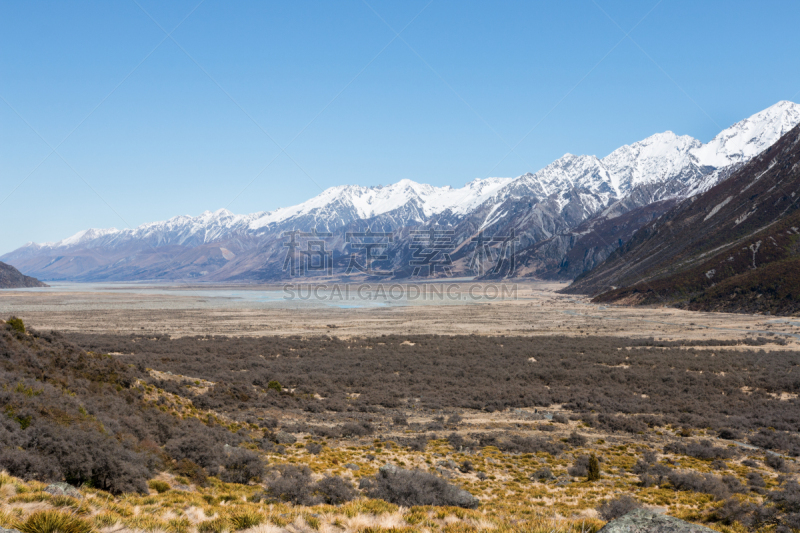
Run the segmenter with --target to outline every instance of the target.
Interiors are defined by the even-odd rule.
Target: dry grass
[[[657,451],[674,438],[671,434],[678,428],[664,428],[641,435],[602,434],[584,426],[578,421],[569,421],[548,434],[563,439],[576,430],[588,437],[586,445],[553,456],[544,452],[533,454],[505,453],[493,446],[470,452],[458,452],[445,439],[430,441],[425,451],[413,451],[388,440],[328,441],[320,454],[310,455],[301,444],[288,447],[284,455],[265,454],[270,463],[308,464],[315,473],[315,480],[325,475],[342,475],[357,485],[359,478],[373,475],[382,464],[391,463],[421,469],[443,475],[482,500],[478,510],[443,507],[402,508],[384,501],[361,498],[339,506],[321,505],[310,507],[252,502],[252,497],[261,487],[225,483],[210,477],[206,486],[183,490],[171,489],[184,484],[167,472],[150,481],[151,495],[114,495],[82,487],[83,500],[47,494],[43,483],[25,482],[0,472],[0,526],[17,528],[23,533],[203,533],[344,532],[417,531],[457,533],[487,532],[500,533],[596,533],[604,524],[593,510],[601,503],[621,493],[629,493],[645,505],[664,509],[671,515],[702,523],[720,503],[707,494],[675,490],[669,486],[643,488],[630,470],[646,451]],[[723,471],[713,471],[710,461],[672,454],[659,454],[658,461],[698,472],[732,475],[745,484],[747,474],[755,471],[764,477],[768,488],[778,485],[778,474],[763,466],[763,456],[753,451],[747,455],[725,461]],[[507,427],[514,422],[507,413],[492,414],[464,412],[463,432]],[[569,476],[567,470],[579,455],[594,453],[601,459],[602,478],[595,483]],[[439,465],[445,460],[460,464],[467,459],[473,464],[472,472],[443,471]],[[746,533],[741,527],[705,524],[723,533]],[[554,478],[541,481],[534,474],[542,468],[549,468]],[[749,456],[758,460],[758,467],[743,466],[742,460]],[[751,492],[742,498],[759,503],[764,498]],[[357,472],[343,467],[350,463],[360,466]],[[697,438],[708,437],[699,432]]]

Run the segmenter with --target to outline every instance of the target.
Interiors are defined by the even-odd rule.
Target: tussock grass
[[[64,512],[52,510],[34,512],[24,520],[19,521],[14,524],[14,528],[18,530],[22,533],[94,533],[94,527],[91,522]]]
[[[163,481],[157,480],[149,480],[148,483],[148,487],[153,490],[154,490],[160,494],[164,493],[171,490],[171,488],[169,484]]]
[[[237,531],[245,530],[259,525],[265,521],[266,517],[262,513],[247,509],[233,513],[228,517],[232,530]]]
[[[232,526],[229,520],[224,517],[220,517],[202,522],[197,527],[198,533],[224,533],[232,530]]]

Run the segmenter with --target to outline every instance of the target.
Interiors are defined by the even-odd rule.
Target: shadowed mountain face
[[[0,259],[44,280],[83,281],[173,280],[273,282],[291,278],[287,265],[287,232],[298,231],[306,234],[297,251],[299,261],[315,256],[307,242],[323,240],[335,275],[348,269],[352,253],[358,255],[363,267],[365,262],[364,241],[348,239],[347,233],[371,231],[393,234],[390,245],[373,250],[373,255],[386,256],[372,266],[398,280],[414,275],[414,263],[435,248],[415,231],[436,229],[446,231],[434,262],[444,263],[443,251],[448,251],[453,262],[448,271],[455,276],[483,276],[494,267],[490,257],[478,268],[475,259],[484,237],[492,242],[484,247],[496,262],[502,250],[501,237],[515,236],[519,270],[500,269],[489,276],[571,279],[602,262],[641,227],[680,200],[706,191],[769,146],[800,121],[800,105],[782,101],[728,128],[708,143],[667,131],[621,147],[605,157],[567,154],[535,173],[512,178],[477,179],[458,189],[427,185],[404,180],[392,185],[375,187],[335,186],[299,205],[241,216],[222,210],[204,213],[196,217],[181,216],[128,229],[88,229],[55,243],[29,244],[4,255]],[[422,267],[420,274],[427,275],[431,269]],[[442,277],[446,269],[439,268],[435,273]]]
[[[37,287],[47,287],[47,285],[32,277],[26,276],[21,273],[17,269],[12,266],[2,262],[0,262],[0,289],[24,288]]]
[[[800,171],[800,125],[790,131],[771,147],[742,167],[729,178],[702,194],[685,200],[660,217],[641,228],[631,240],[595,269],[579,278],[564,292],[595,295],[596,302],[623,302],[649,304],[679,302],[691,309],[747,312],[794,313],[800,310]]]

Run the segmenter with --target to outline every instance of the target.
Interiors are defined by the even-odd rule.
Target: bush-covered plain
[[[791,531],[800,514],[795,457],[800,452],[797,366],[800,355],[792,351],[768,352],[757,346],[706,346],[606,338],[546,338],[409,336],[354,339],[317,338],[179,338],[44,333],[0,323],[1,468],[13,475],[0,478],[0,527],[31,518],[30,502],[51,510],[83,509],[77,516],[96,529],[196,533],[276,528],[353,530],[518,531],[596,531],[608,519],[635,505],[665,507],[672,514],[731,533]],[[47,482],[63,480],[81,488],[85,502],[63,501],[42,492]]]

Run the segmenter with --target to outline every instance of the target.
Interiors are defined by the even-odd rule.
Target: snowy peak
[[[264,214],[250,223],[250,229],[257,229],[284,222],[296,217],[319,214],[336,208],[343,216],[347,210],[351,215],[348,219],[366,219],[392,212],[410,205],[420,210],[425,218],[449,210],[457,214],[466,214],[495,194],[504,186],[510,182],[511,178],[488,178],[474,180],[458,190],[448,186],[437,187],[405,179],[391,185],[370,187],[356,186],[340,186],[329,188],[316,197],[295,206],[280,209]]]
[[[636,185],[663,182],[679,174],[686,167],[690,160],[690,151],[702,145],[700,141],[689,136],[679,136],[670,131],[665,131],[629,145],[622,146],[601,160],[608,171],[613,189],[621,196],[628,192]]]
[[[782,101],[745,119],[724,130],[707,144],[693,151],[693,155],[700,165],[718,168],[749,160],[773,144],[781,137],[800,122],[800,105],[787,101]]]
[[[508,195],[515,197],[531,195],[543,198],[555,193],[564,192],[577,188],[585,188],[592,192],[599,192],[608,190],[609,177],[597,156],[575,155],[568,153],[535,173],[528,173],[517,178],[506,187]]]
[[[46,243],[41,246],[60,247],[67,247],[85,243],[109,235],[113,235],[121,232],[115,228],[101,229],[90,228],[90,229],[80,231],[70,237],[66,238],[54,243]]]

